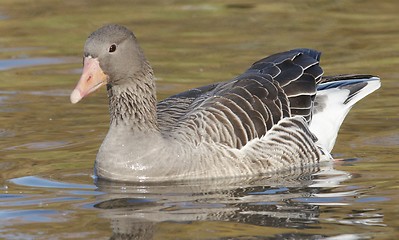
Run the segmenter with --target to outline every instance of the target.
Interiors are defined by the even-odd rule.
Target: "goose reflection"
[[[110,219],[113,233],[110,239],[152,239],[157,232],[157,225],[164,222],[185,223],[204,221],[245,223],[258,226],[275,227],[288,229],[295,228],[311,228],[310,224],[317,223],[320,211],[318,206],[328,204],[346,204],[341,201],[334,203],[338,196],[354,196],[358,192],[352,191],[334,193],[333,199],[327,190],[339,186],[341,182],[352,177],[349,173],[333,169],[332,165],[324,165],[315,167],[291,170],[287,172],[254,178],[217,179],[177,183],[162,183],[158,184],[134,183],[129,184],[104,181],[97,181],[98,189],[106,194],[99,195],[95,207],[103,210],[100,216]],[[326,201],[319,201],[324,197]]]

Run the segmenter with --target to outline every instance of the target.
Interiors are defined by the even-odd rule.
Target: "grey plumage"
[[[85,44],[85,69],[80,82],[71,96],[71,101],[76,102],[97,88],[99,84],[104,84],[104,79],[85,84],[84,79],[95,80],[93,71],[100,71],[99,76],[106,76],[111,118],[110,128],[97,156],[95,168],[99,177],[122,181],[160,181],[252,175],[295,168],[330,159],[329,150],[324,145],[331,145],[332,140],[325,138],[320,132],[311,130],[318,128],[323,122],[320,117],[328,111],[330,102],[328,95],[331,89],[345,91],[341,103],[349,108],[356,102],[379,87],[379,78],[366,75],[346,75],[324,78],[322,69],[319,64],[320,52],[310,49],[297,49],[272,55],[256,62],[246,71],[232,80],[213,84],[189,90],[156,103],[155,83],[152,69],[144,56],[133,34],[125,28],[118,25],[108,25],[91,34]],[[342,121],[335,126],[332,132],[337,132]],[[348,112],[344,111],[342,120]]]
[[[203,127],[207,133],[205,141],[212,141],[221,142],[231,147],[240,148],[253,139],[262,136],[283,118],[294,116],[303,116],[309,122],[311,118],[311,111],[316,93],[316,81],[320,79],[322,71],[318,63],[319,52],[308,49],[299,49],[273,55],[256,62],[244,73],[231,81],[214,84],[185,92],[163,100],[158,105],[158,119],[162,130],[173,136],[173,132],[180,135],[185,133],[187,128],[197,130],[189,133],[192,139],[198,139]]]

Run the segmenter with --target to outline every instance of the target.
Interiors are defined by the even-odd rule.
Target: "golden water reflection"
[[[105,239],[113,235],[118,224],[141,221],[147,223],[159,216],[152,236],[156,239],[173,239],[177,236],[188,239],[217,239],[232,237],[287,238],[291,235],[302,238],[340,236],[346,235],[359,238],[389,239],[398,235],[398,217],[399,141],[398,65],[399,61],[399,5],[394,0],[372,1],[289,0],[285,1],[158,1],[51,1],[3,0],[0,7],[0,188],[0,238],[19,239],[29,238],[52,239],[62,238]],[[256,60],[274,52],[300,47],[311,47],[323,52],[321,63],[327,74],[344,73],[368,73],[378,75],[382,78],[382,88],[357,104],[344,123],[333,152],[337,158],[353,159],[336,163],[333,169],[347,173],[351,177],[337,180],[337,187],[309,186],[324,176],[313,176],[311,182],[301,179],[297,186],[270,181],[251,185],[219,184],[222,188],[200,194],[192,189],[178,195],[185,201],[178,202],[172,195],[177,190],[167,185],[168,194],[155,188],[133,188],[153,193],[137,192],[125,196],[129,201],[130,209],[120,208],[114,210],[95,208],[113,199],[123,199],[122,187],[113,195],[107,190],[78,187],[73,184],[96,187],[91,176],[96,152],[108,128],[108,110],[105,91],[100,91],[76,105],[71,105],[68,97],[81,71],[82,46],[88,34],[103,24],[112,22],[123,24],[134,30],[156,73],[159,99],[196,86],[229,79],[240,73]],[[292,218],[283,209],[297,207],[297,220],[286,226],[278,220]],[[49,188],[47,180],[70,184],[74,189],[67,189],[61,186]],[[147,196],[154,201],[141,203],[136,201]],[[184,217],[188,210],[190,218],[185,221],[174,217]],[[262,209],[258,208],[263,202],[273,203]],[[264,191],[268,194],[251,194]],[[257,197],[251,203],[246,200]],[[232,189],[222,189],[225,185]],[[38,184],[32,185],[34,179]]]

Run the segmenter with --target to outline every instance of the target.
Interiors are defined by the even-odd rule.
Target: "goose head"
[[[70,99],[72,103],[76,103],[86,96],[95,91],[103,85],[110,87],[117,85],[124,85],[128,84],[133,80],[132,76],[142,68],[146,60],[133,33],[125,27],[114,24],[110,24],[102,27],[90,34],[84,45],[83,67],[83,71],[79,81],[75,88],[71,94]]]

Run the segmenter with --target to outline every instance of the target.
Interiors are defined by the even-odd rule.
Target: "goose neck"
[[[107,85],[108,96],[109,100],[110,122],[111,126],[117,126],[121,125],[126,126],[133,130],[144,131],[144,132],[151,131],[158,131],[158,127],[156,111],[156,107],[155,80],[154,82],[152,71],[149,71],[145,73],[136,74],[124,81],[124,84]]]

